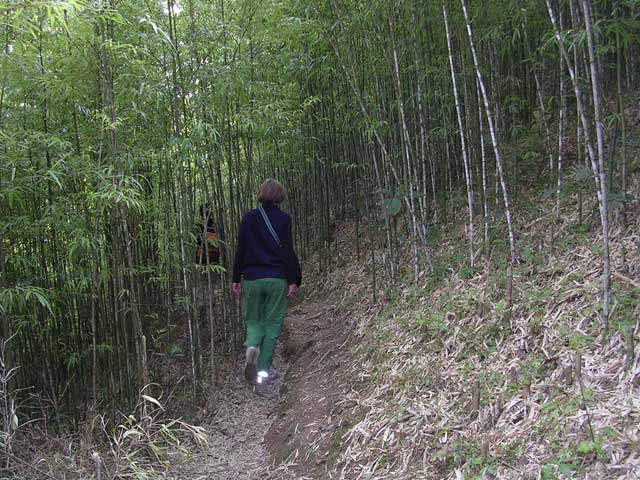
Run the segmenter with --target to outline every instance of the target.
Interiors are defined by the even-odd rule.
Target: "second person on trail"
[[[233,292],[238,299],[242,298],[243,316],[247,331],[246,343],[247,347],[245,369],[244,374],[247,381],[253,383],[265,383],[274,378],[274,372],[270,371],[273,355],[281,330],[288,304],[287,299],[293,299],[301,282],[301,273],[298,259],[293,248],[291,217],[279,207],[286,197],[286,191],[280,183],[273,179],[269,179],[260,186],[257,198],[261,206],[245,214],[240,225],[233,270]]]

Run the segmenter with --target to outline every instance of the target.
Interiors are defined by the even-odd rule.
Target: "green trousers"
[[[283,322],[287,309],[287,281],[283,279],[270,278],[253,280],[242,280],[243,316],[247,330],[247,346],[259,346],[260,350],[257,366],[258,371],[268,371],[271,365],[272,359],[281,330]]]

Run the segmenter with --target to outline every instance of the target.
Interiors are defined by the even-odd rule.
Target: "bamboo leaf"
[[[385,206],[386,210],[387,213],[392,216],[397,216],[400,212],[402,208],[402,205],[400,199],[396,197],[393,198],[389,200],[388,200]]]
[[[165,410],[164,409],[160,403],[159,401],[152,397],[144,394],[141,395],[141,396],[144,400],[154,404],[159,408],[163,410]]]

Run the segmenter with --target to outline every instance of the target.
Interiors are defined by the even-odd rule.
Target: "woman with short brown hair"
[[[286,190],[276,179],[268,179],[260,187],[257,198],[261,206],[245,214],[240,225],[233,271],[233,280],[232,289],[237,298],[242,298],[243,316],[247,329],[245,375],[246,380],[252,383],[266,383],[275,376],[270,370],[273,355],[280,333],[287,308],[287,299],[293,299],[301,282],[301,275],[299,263],[293,247],[291,217],[278,206],[286,199]]]
[[[271,178],[265,181],[261,186],[258,192],[257,199],[261,204],[274,204],[279,205],[286,199],[286,191],[283,185],[276,180]]]

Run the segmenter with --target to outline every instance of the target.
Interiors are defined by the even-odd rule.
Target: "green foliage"
[[[581,163],[572,165],[567,172],[566,179],[572,181],[568,185],[574,189],[585,189],[589,187],[594,180],[593,171],[590,165],[588,165]]]
[[[17,286],[12,288],[6,288],[0,289],[0,311],[4,314],[12,314],[23,313],[30,305],[38,304],[43,307],[51,314],[53,314],[51,301],[45,289],[34,286]]]
[[[570,477],[575,469],[575,467],[573,464],[563,463],[559,462],[551,462],[543,464],[540,473],[540,478],[543,480],[556,480],[560,478],[559,475],[563,475],[565,477]]]
[[[385,206],[385,210],[388,215],[392,216],[396,216],[400,213],[402,206],[401,201],[398,197],[394,197],[386,201]]]
[[[415,320],[416,324],[428,338],[439,338],[447,335],[451,333],[451,329],[446,322],[442,313],[425,314],[422,312],[416,312]]]
[[[8,321],[7,329],[20,337],[15,361],[26,364],[18,379],[23,387],[60,393],[59,408],[82,411],[75,403],[87,400],[87,386],[96,381],[99,396],[116,407],[136,400],[122,397],[137,391],[140,333],[151,339],[169,322],[195,311],[191,271],[196,246],[190,234],[200,203],[211,203],[225,263],[204,268],[217,278],[228,274],[240,214],[252,204],[258,181],[286,170],[291,176],[309,168],[312,142],[301,126],[304,120],[318,115],[321,96],[301,94],[301,77],[317,74],[320,64],[316,53],[326,50],[316,28],[292,5],[276,1],[225,2],[224,16],[218,4],[198,0],[169,15],[161,3],[121,2],[115,4],[48,0],[17,4],[3,12],[0,28],[4,42],[0,51],[1,88],[0,101],[0,241],[3,247],[0,286],[0,312]],[[227,307],[222,344],[210,347],[233,352],[240,337],[235,309]],[[335,170],[348,175],[365,170],[360,162],[345,159]],[[129,365],[128,375],[115,377],[116,386],[106,366]],[[206,346],[206,334],[195,328],[193,342]],[[61,367],[49,379],[39,373],[52,365]],[[177,355],[181,349],[172,340],[170,348]],[[299,47],[304,44],[318,48],[312,52]]]

